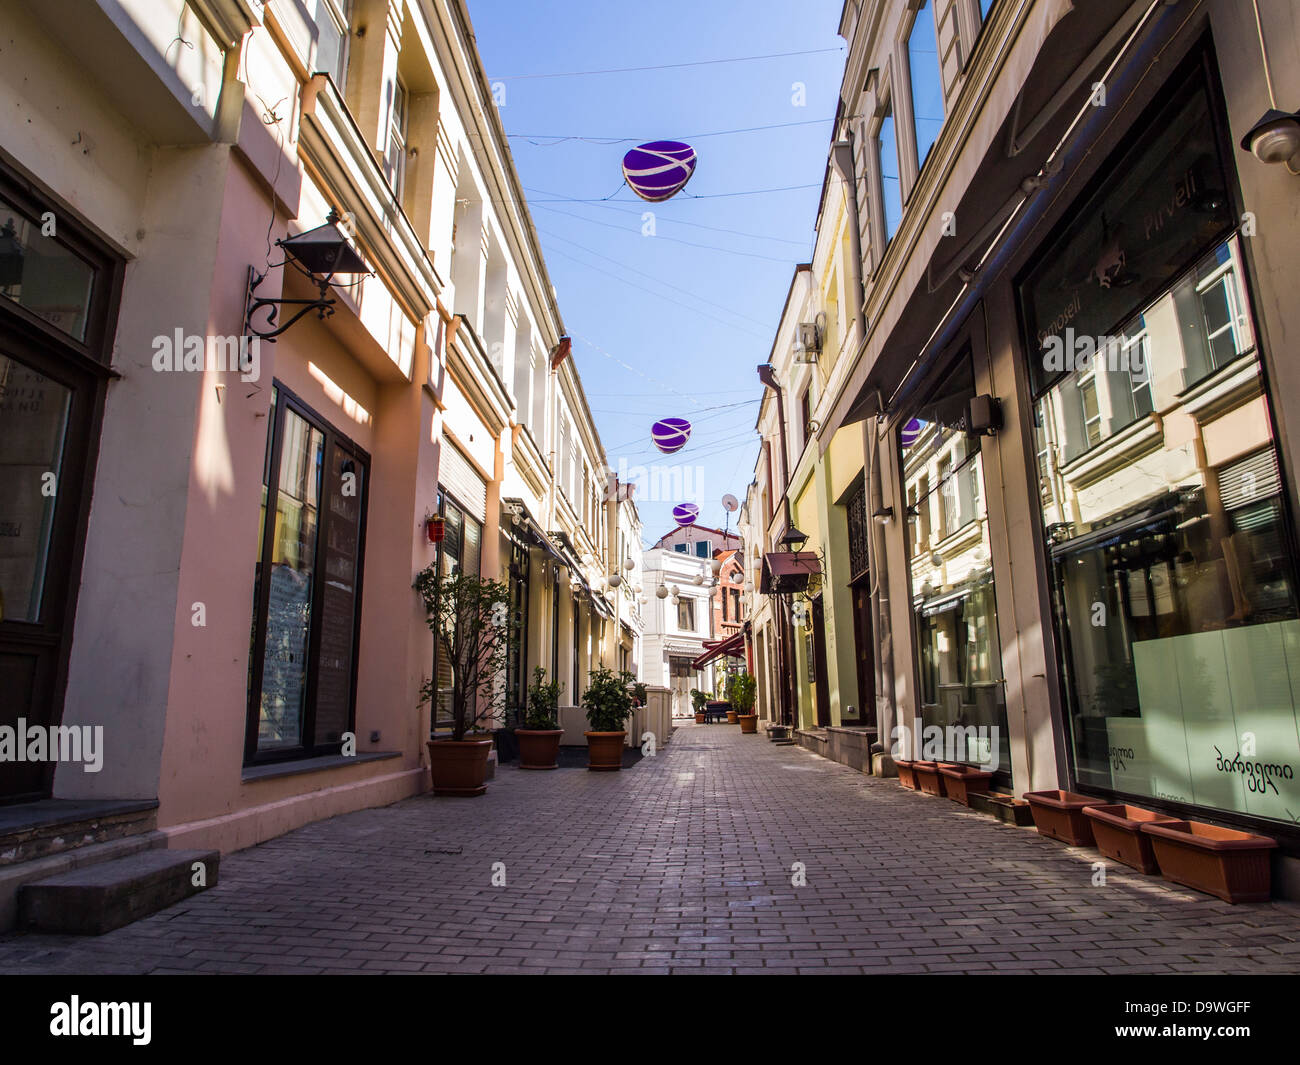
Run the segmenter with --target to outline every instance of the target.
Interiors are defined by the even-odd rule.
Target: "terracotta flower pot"
[[[697,712],[695,715],[695,722],[698,724],[705,724],[705,716],[703,712]]]
[[[517,729],[515,733],[519,743],[521,769],[536,770],[553,770],[558,768],[558,752],[563,729],[547,730]]]
[[[1150,838],[1155,858],[1165,879],[1208,893],[1230,903],[1268,901],[1271,896],[1270,852],[1279,845],[1270,838],[1192,821],[1175,820],[1169,822],[1143,823],[1141,832]]]
[[[913,763],[913,769],[917,782],[919,790],[926,794],[937,797],[941,797],[945,794],[943,780],[937,763],[925,761],[918,761]]]
[[[1159,873],[1159,867],[1154,855],[1150,837],[1141,832],[1144,823],[1164,824],[1175,823],[1178,819],[1140,808],[1123,804],[1087,806],[1082,813],[1090,820],[1097,849],[1104,855],[1147,874]]]
[[[758,718],[756,714],[737,714],[737,720],[741,729],[741,734],[756,734],[757,730],[757,722]]]
[[[970,795],[987,791],[992,777],[991,772],[960,765],[955,767],[943,766],[939,769],[946,796],[965,806],[971,806]]]
[[[913,790],[917,790],[919,786],[915,771],[915,761],[896,759],[895,764],[897,768],[899,783],[904,787]]]
[[[734,710],[726,710],[727,718],[727,722],[730,724],[736,724],[738,721],[738,713]]]
[[[1048,790],[1025,793],[1024,797],[1029,803],[1035,825],[1040,834],[1074,846],[1094,846],[1092,823],[1082,812],[1086,807],[1104,805],[1105,801],[1062,790]]]
[[[485,782],[487,762],[493,743],[491,739],[460,740],[427,740],[434,796],[481,796],[488,790]]]
[[[592,771],[617,771],[622,769],[622,759],[626,730],[616,732],[585,732],[588,741],[589,761],[588,769]]]

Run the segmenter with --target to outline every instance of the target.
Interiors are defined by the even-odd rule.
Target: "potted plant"
[[[707,701],[707,694],[698,689],[691,689],[690,694],[695,716],[695,720],[697,724],[704,724],[706,719],[705,714],[705,708]]]
[[[723,686],[724,698],[728,704],[727,715],[727,723],[732,724],[738,723],[738,707],[736,699],[736,684],[739,674],[729,674],[726,679]]]
[[[1165,879],[1214,895],[1229,903],[1269,901],[1271,894],[1271,851],[1279,845],[1271,838],[1194,821],[1174,820],[1166,822],[1145,822],[1140,829],[1150,839],[1156,860]]]
[[[564,684],[560,681],[545,682],[546,670],[539,666],[534,668],[534,682],[529,688],[523,727],[516,729],[520,753],[520,768],[531,770],[552,770],[558,768],[558,752],[563,731],[558,725],[558,703]]]
[[[633,696],[634,706],[639,707],[644,707],[648,705],[648,697],[646,685],[642,682],[638,682],[633,685]]]
[[[919,785],[915,771],[915,761],[908,759],[895,758],[894,762],[897,769],[899,784],[911,790],[919,790]]]
[[[594,771],[616,771],[622,769],[622,754],[626,737],[625,723],[632,712],[632,699],[627,687],[627,674],[617,675],[607,668],[602,667],[591,671],[588,689],[583,693],[582,700],[590,730],[585,733],[588,742],[589,760],[588,769]]]
[[[1083,815],[1085,807],[1102,805],[1105,801],[1062,790],[1061,789],[1025,793],[1023,797],[1028,801],[1036,828],[1040,834],[1074,846],[1094,846],[1094,839],[1090,819]]]
[[[486,793],[486,766],[493,739],[477,727],[493,719],[505,701],[505,688],[499,682],[515,639],[516,622],[510,608],[509,588],[502,582],[460,572],[440,577],[432,565],[419,572],[413,585],[423,600],[427,623],[433,632],[440,657],[447,663],[451,676],[451,738],[427,741],[433,790],[436,796],[477,796]],[[428,678],[421,687],[421,704],[432,703],[432,732],[436,732],[438,690],[435,678]]]
[[[732,696],[742,734],[757,734],[757,715],[754,711],[757,684],[756,679],[752,674],[746,672],[737,675],[734,679]]]

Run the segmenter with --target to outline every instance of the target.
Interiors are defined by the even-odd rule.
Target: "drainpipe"
[[[873,637],[871,642],[876,690],[875,718],[877,727],[877,741],[883,743],[888,739],[886,710],[894,709],[892,634],[889,625],[887,567],[882,528],[873,516],[882,510],[879,438],[868,420],[864,427],[864,439],[873,441],[874,445],[866,450],[867,510],[868,529],[867,542]],[[844,184],[850,228],[855,318],[857,322],[859,348],[865,341],[867,330],[859,209],[853,163],[854,142],[851,130],[848,139],[834,141],[831,151],[832,166]]]

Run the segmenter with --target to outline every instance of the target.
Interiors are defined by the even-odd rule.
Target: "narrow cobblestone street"
[[[475,800],[419,798],[318,823],[223,859],[218,887],[127,928],[93,939],[13,934],[0,938],[0,969],[12,973],[374,972],[1051,973],[1293,972],[1300,957],[1300,906],[1283,902],[1235,907],[1110,863],[1105,887],[1091,887],[1093,853],[1059,844],[823,759],[723,725],[679,727],[668,747],[621,774],[500,770],[486,797]],[[806,886],[791,886],[796,861],[806,867]],[[493,887],[494,863],[503,863],[506,884]]]

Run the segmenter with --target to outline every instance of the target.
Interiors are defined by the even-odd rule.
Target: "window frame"
[[[359,651],[362,619],[371,455],[304,401],[279,379],[274,377],[270,436],[264,462],[265,508],[262,514],[260,572],[267,575],[273,550],[285,421],[289,410],[323,435],[325,463],[333,446],[348,454],[362,469],[351,657],[348,727],[344,731],[356,732]],[[300,745],[263,752],[258,750],[271,581],[255,579],[255,595],[247,689],[244,766],[293,761],[340,752],[342,742],[322,744],[316,742],[316,705],[323,603],[326,580],[314,578],[311,594],[311,613],[308,630],[303,718]],[[321,469],[322,490],[313,563],[313,577],[326,573],[322,559],[328,540],[328,512],[324,495],[325,465]]]

